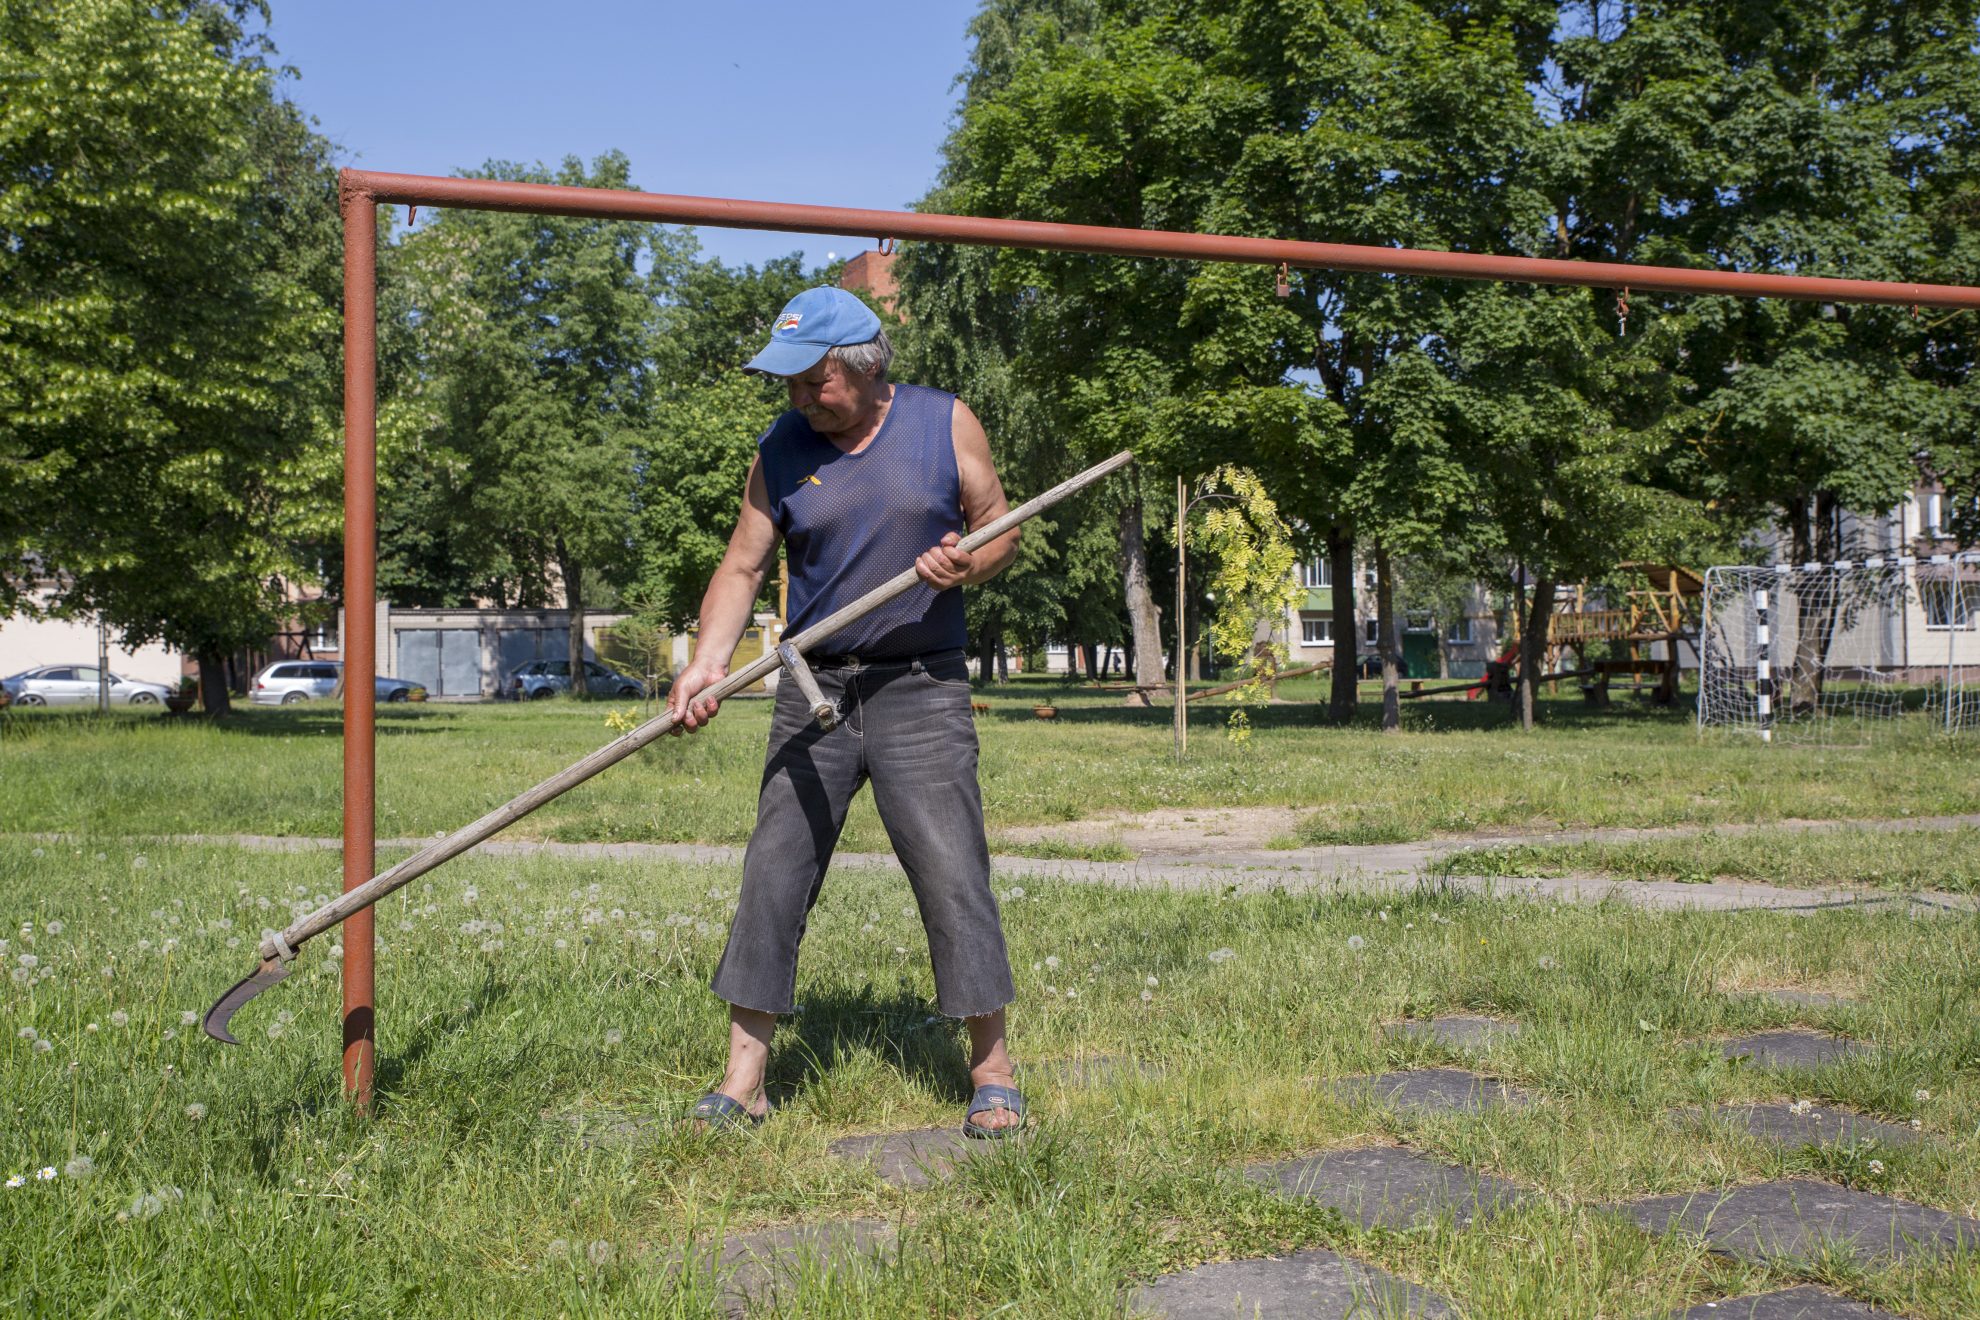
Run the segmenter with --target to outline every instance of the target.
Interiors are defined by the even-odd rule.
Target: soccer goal
[[[1980,730],[1980,695],[1967,680],[1980,677],[1980,555],[1882,558],[1826,564],[1712,567],[1705,573],[1698,725],[1756,734],[1763,740],[1824,741],[1845,731],[1852,738],[1919,710],[1947,734]]]

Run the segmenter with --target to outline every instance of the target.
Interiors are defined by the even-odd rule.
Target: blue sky
[[[857,4],[793,0],[685,3],[674,0],[582,0],[569,6],[508,0],[275,0],[271,32],[283,62],[300,70],[284,89],[342,149],[342,164],[412,173],[447,174],[494,159],[549,163],[617,148],[631,159],[635,184],[648,191],[902,209],[932,186],[956,98],[974,0],[863,0]],[[703,228],[702,249],[729,262],[755,262],[801,248],[813,263],[867,247],[868,240]]]

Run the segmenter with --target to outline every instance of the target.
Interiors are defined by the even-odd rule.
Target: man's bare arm
[[[741,509],[722,562],[711,579],[701,604],[695,660],[676,678],[668,703],[680,727],[694,731],[718,713],[719,702],[695,699],[703,689],[727,676],[728,662],[749,623],[755,601],[775,560],[779,533],[772,516],[760,462],[753,462],[747,479]]]
[[[952,414],[952,435],[961,487],[962,509],[967,527],[981,527],[1010,510],[996,470],[985,431],[973,412],[958,398]],[[952,532],[915,561],[920,578],[938,590],[986,582],[1005,569],[1015,556],[1022,530],[1015,528],[970,554],[956,548],[961,538]]]

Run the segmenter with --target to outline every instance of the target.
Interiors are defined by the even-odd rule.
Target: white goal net
[[[1901,718],[1925,720],[1948,734],[1980,730],[1980,647],[1980,555],[1883,558],[1830,564],[1713,567],[1707,571],[1700,643],[1699,727],[1724,727],[1770,740],[1820,741],[1845,732],[1852,738]]]

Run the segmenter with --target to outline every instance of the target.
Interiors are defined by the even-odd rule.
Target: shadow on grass
[[[765,1090],[774,1106],[785,1103],[811,1083],[827,1076],[843,1061],[862,1054],[874,1054],[891,1060],[901,1073],[946,1099],[959,1102],[969,1098],[968,1059],[961,1042],[960,1023],[939,1016],[934,1006],[921,996],[899,990],[883,995],[868,986],[853,990],[838,989],[806,994],[803,1012],[790,1019],[789,1036],[780,1030]]]

